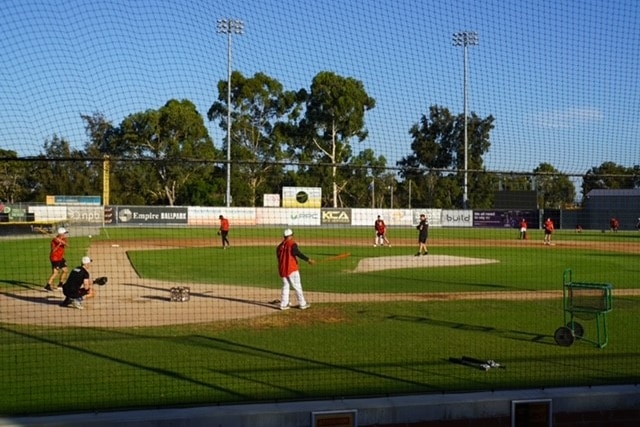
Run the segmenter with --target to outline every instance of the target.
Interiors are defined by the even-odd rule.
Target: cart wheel
[[[554,339],[558,345],[567,347],[572,345],[575,341],[575,337],[573,331],[568,327],[563,326],[557,329],[554,334]]]
[[[583,337],[584,335],[584,328],[580,323],[573,321],[574,322],[569,322],[567,325],[568,328],[572,330],[575,337],[579,339]]]

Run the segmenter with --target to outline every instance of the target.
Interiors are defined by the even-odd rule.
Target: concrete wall
[[[121,412],[80,414],[40,417],[0,418],[0,427],[52,426],[85,427],[132,427],[136,426],[163,427],[311,427],[312,412],[357,410],[357,426],[457,426],[510,426],[512,401],[550,399],[554,426],[574,426],[579,418],[582,427],[605,425],[627,426],[636,425],[640,416],[640,385],[619,386],[564,388],[471,393],[441,394],[321,401],[265,403],[261,404],[218,406],[178,409],[157,409]],[[605,422],[598,414],[605,414]]]

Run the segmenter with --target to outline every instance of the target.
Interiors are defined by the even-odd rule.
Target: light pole
[[[464,54],[464,175],[463,198],[463,208],[468,209],[468,141],[467,128],[467,106],[468,102],[467,89],[467,76],[468,72],[467,59],[467,46],[478,46],[479,38],[477,32],[467,31],[464,31],[453,34],[453,45],[458,47],[462,45]]]
[[[231,81],[232,59],[232,34],[242,35],[244,31],[244,21],[233,19],[219,19],[217,22],[217,33],[226,34],[228,38],[228,69],[227,92],[227,163],[226,168],[227,172],[226,193],[226,206],[229,207],[231,202]]]

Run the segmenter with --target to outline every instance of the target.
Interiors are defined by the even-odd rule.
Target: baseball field
[[[73,268],[85,254],[92,258],[91,275],[109,277],[109,283],[85,302],[85,310],[58,307],[63,294],[42,290],[50,271],[47,237],[2,240],[0,272],[0,414],[31,414],[226,403],[565,386],[637,383],[639,379],[640,341],[636,328],[640,312],[640,232],[613,233],[560,231],[554,235],[554,246],[542,245],[542,231],[530,231],[528,240],[518,240],[517,230],[435,229],[430,232],[429,255],[416,257],[417,240],[414,228],[390,230],[391,247],[373,247],[373,230],[361,228],[295,229],[295,238],[303,252],[318,264],[301,264],[302,281],[310,310],[278,310],[281,283],[276,269],[275,246],[281,241],[281,228],[233,228],[230,249],[223,250],[213,228],[110,228],[93,237],[71,235],[66,257]],[[606,313],[580,313],[584,336],[568,347],[557,344],[553,333],[566,322],[563,307],[563,274],[568,267],[580,282],[613,285],[613,309]],[[500,368],[483,369],[450,361],[464,356],[499,362]],[[171,301],[171,287],[189,287],[189,301]],[[609,341],[603,349],[591,342],[599,330]]]

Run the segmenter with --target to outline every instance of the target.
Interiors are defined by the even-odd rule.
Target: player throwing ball
[[[276,250],[278,262],[279,273],[283,284],[280,302],[280,310],[288,310],[290,307],[290,287],[294,289],[300,309],[304,310],[310,307],[304,296],[298,264],[298,257],[312,265],[316,262],[302,253],[293,238],[293,231],[290,229],[285,229],[283,233],[283,241],[278,245]]]

